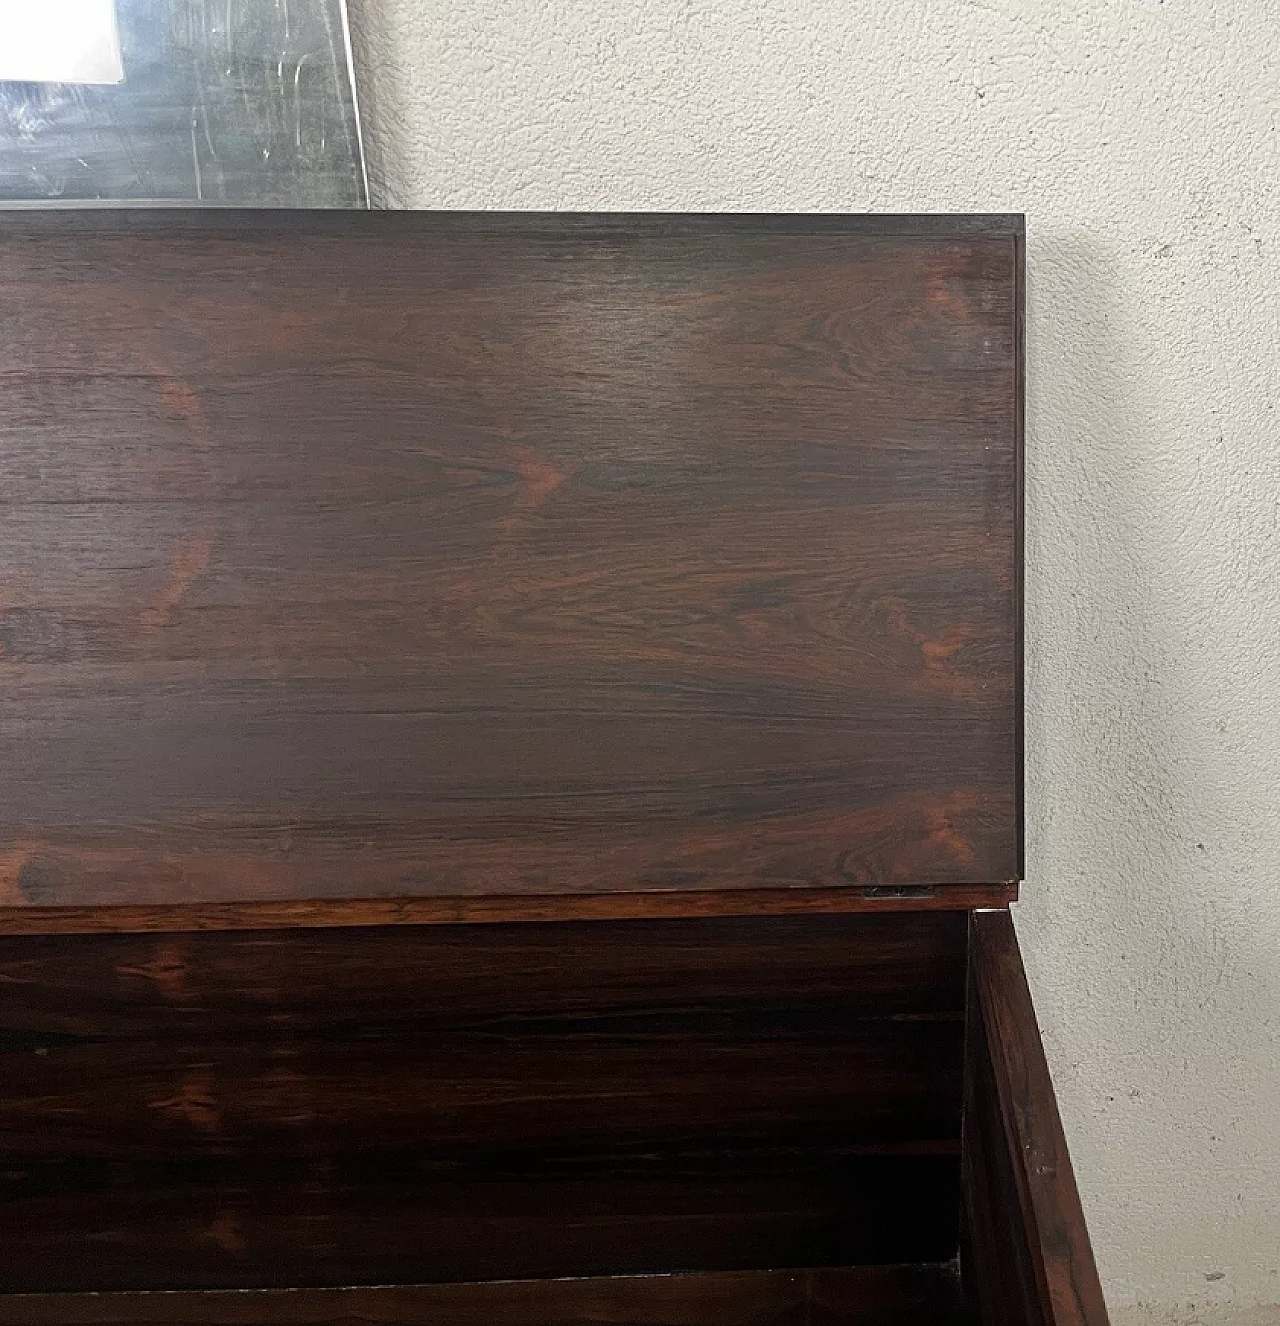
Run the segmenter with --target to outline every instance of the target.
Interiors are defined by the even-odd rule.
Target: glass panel
[[[0,201],[47,205],[110,202],[339,207],[366,207],[367,193],[344,0],[115,0],[124,79],[117,84],[0,82]],[[5,24],[16,25],[36,0],[0,0],[0,44],[6,43]]]

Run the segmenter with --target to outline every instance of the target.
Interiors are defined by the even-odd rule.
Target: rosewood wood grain
[[[519,1035],[579,1026],[686,1024],[752,1027],[809,1011],[826,1020],[821,1034],[843,1035],[860,1020],[959,1016],[963,1010],[967,916],[922,912],[860,916],[740,918],[247,932],[0,938],[0,1036],[74,1036],[95,1044],[124,1037],[150,1043],[160,1036],[239,1040],[244,1036],[360,1031],[369,1028],[399,1035]]]
[[[966,1094],[962,1154],[965,1224],[964,1278],[984,1326],[1108,1326],[1107,1312],[1010,914],[1006,910],[974,913],[971,934],[971,996],[966,1055]]]
[[[782,1014],[759,1018],[756,1036],[688,1020],[611,1033],[567,1028],[520,1041],[498,1036],[433,1043],[407,1035],[354,1040],[297,1033],[249,1044],[179,1037],[158,1042],[87,1041],[76,1036],[24,1036],[0,1058],[0,1148],[13,1158],[56,1154],[122,1160],[159,1153],[177,1157],[232,1151],[310,1153],[349,1144],[448,1148],[476,1145],[477,1136],[520,1149],[553,1146],[567,1138],[582,1146],[692,1144],[719,1138],[897,1142],[946,1137],[959,1073],[960,1028],[945,1021],[921,1020],[899,1027],[877,1019],[846,1029],[827,1028],[818,1017]]]
[[[814,1265],[940,1260],[954,1254],[957,1237],[958,1160],[953,1157],[846,1157],[830,1152],[764,1153],[742,1146],[721,1155],[614,1157],[526,1166],[500,1157],[440,1175],[406,1157],[342,1157],[289,1176],[281,1165],[214,1164],[195,1180],[175,1165],[166,1176],[88,1176],[83,1166],[60,1189],[53,1175],[47,1194],[6,1200],[0,1210],[5,1259],[0,1285],[6,1291],[240,1289],[717,1270],[758,1269],[782,1261]]]
[[[940,887],[870,887],[864,888],[624,893],[536,896],[504,895],[482,898],[356,899],[321,902],[238,903],[217,905],[62,907],[0,907],[0,936],[99,933],[149,933],[312,928],[597,921],[636,919],[680,919],[838,915],[943,910],[959,911],[1007,905],[1018,898],[1017,883]]]
[[[602,1326],[869,1326],[958,1326],[964,1320],[953,1266],[923,1265],[589,1279],[572,1279],[278,1292],[0,1296],[1,1326],[278,1326],[457,1326]]]
[[[0,1287],[11,1291],[269,1286],[751,1268],[779,1264],[948,1259],[956,1247],[966,916],[951,911],[875,915],[36,937],[0,939]]]
[[[1020,435],[1020,223],[1015,219],[728,218],[134,213],[77,217],[11,214],[0,220],[0,470],[0,902],[21,909],[577,895],[969,886],[1018,876],[1017,482]]]

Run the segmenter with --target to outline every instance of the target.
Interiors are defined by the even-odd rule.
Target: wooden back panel
[[[1019,519],[1021,219],[152,213],[14,215],[0,219],[0,896],[10,908],[750,890],[955,888],[1019,875]]]
[[[967,917],[955,912],[888,915],[331,929],[167,935],[7,936],[0,943],[0,1321],[11,1321],[5,1292],[282,1287],[949,1260],[958,1245],[961,1073]]]

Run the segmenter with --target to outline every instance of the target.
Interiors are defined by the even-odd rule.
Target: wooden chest
[[[788,1326],[921,1322],[1104,1326],[1104,1309],[1009,914],[1021,873],[1021,647],[1022,219],[1017,217],[712,217],[143,211],[7,215],[0,225],[0,1322],[11,1326],[316,1326],[325,1322]]]

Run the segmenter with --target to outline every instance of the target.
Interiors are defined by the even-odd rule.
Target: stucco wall
[[[1109,1297],[1120,1323],[1280,1320],[1257,1305],[1280,1304],[1280,389],[1280,18],[1268,0],[768,0],[351,0],[374,179],[388,205],[464,208],[840,210],[1024,210],[1029,216],[1029,880],[1017,916]]]

